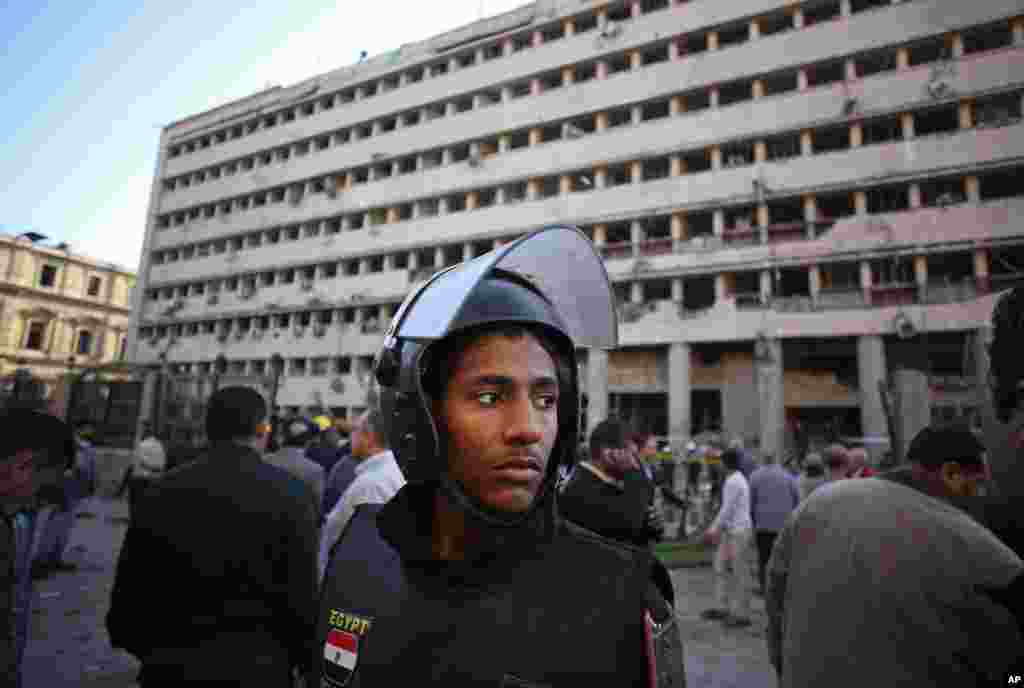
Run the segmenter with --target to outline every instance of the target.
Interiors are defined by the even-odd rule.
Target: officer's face
[[[442,400],[435,404],[435,416],[447,432],[451,474],[468,494],[494,510],[504,512],[519,512],[527,510],[540,488],[558,429],[557,403],[559,390],[554,362],[537,340],[529,335],[516,338],[493,335],[483,337],[463,351],[454,365]]]

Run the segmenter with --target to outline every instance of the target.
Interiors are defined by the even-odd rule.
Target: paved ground
[[[111,648],[104,626],[117,556],[126,527],[128,511],[126,503],[93,497],[79,507],[79,515],[70,540],[68,559],[80,565],[76,572],[58,574],[36,584],[33,617],[25,663],[25,687],[30,688],[129,688],[136,685],[137,664],[131,656]],[[711,603],[713,583],[710,568],[676,570],[673,574],[679,612],[683,624],[688,688],[775,688],[776,682],[768,660],[764,640],[765,619],[762,599],[754,597],[754,626],[740,630],[725,630],[720,623],[701,620],[699,615]]]

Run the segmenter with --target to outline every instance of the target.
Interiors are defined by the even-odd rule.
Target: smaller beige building
[[[76,254],[63,246],[57,247],[39,246],[26,238],[0,234],[0,376],[10,375],[16,368],[26,368],[45,381],[55,381],[68,372],[89,368],[106,367],[123,359],[135,273]]]

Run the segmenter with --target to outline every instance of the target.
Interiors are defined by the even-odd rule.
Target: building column
[[[809,82],[808,73],[806,68],[800,68],[797,72],[797,87],[798,91],[805,91],[809,89]]]
[[[609,125],[609,118],[607,112],[598,112],[595,117],[595,131],[600,132],[608,129]]]
[[[867,195],[865,191],[859,190],[854,192],[854,200],[855,214],[861,217],[866,216],[868,212]]]
[[[772,270],[762,270],[759,274],[759,287],[762,304],[767,305],[772,301],[773,295],[773,285]]]
[[[952,57],[956,59],[962,58],[964,54],[964,46],[962,34],[955,32],[950,34],[948,39],[950,44]]]
[[[569,38],[575,34],[575,21],[571,18],[563,21],[563,37]]]
[[[908,189],[908,205],[910,209],[919,209],[922,204],[922,197],[920,183],[914,182],[909,184]]]
[[[863,124],[856,122],[851,124],[849,129],[850,137],[850,148],[856,148],[863,146]]]
[[[801,156],[809,156],[813,155],[813,136],[811,131],[801,131],[800,138]]]
[[[900,114],[900,119],[903,139],[908,140],[914,138],[915,133],[914,126],[914,119],[913,114],[908,112]]]
[[[542,141],[542,129],[536,127],[530,129],[528,133],[528,145],[532,147],[540,145]]]
[[[574,83],[575,77],[575,70],[573,66],[568,66],[561,69],[562,83],[563,87],[568,86]]]
[[[873,282],[873,276],[870,262],[865,260],[860,262],[859,266],[860,270],[860,284],[864,300],[866,305],[870,305]]]
[[[965,178],[965,188],[967,201],[970,203],[979,203],[981,199],[980,194],[980,179],[975,175],[970,175]]]
[[[974,105],[972,101],[964,101],[959,104],[958,111],[958,120],[960,129],[971,129],[974,125]]]
[[[642,282],[638,281],[635,281],[630,284],[630,302],[634,304],[642,304],[644,300],[644,291]]]
[[[444,247],[435,247],[434,255],[434,259],[433,268],[438,269],[444,267],[445,263],[445,258]]]
[[[723,208],[716,208],[713,212],[712,216],[713,224],[713,236],[720,238],[723,236],[725,228],[725,216]]]
[[[781,340],[774,338],[761,338],[755,342],[755,351],[754,355],[759,407],[760,433],[760,447],[763,455],[772,455],[779,458],[784,450],[785,426],[785,404],[783,384],[783,349]]]
[[[410,251],[408,255],[407,266],[408,270],[411,272],[415,271],[419,269],[419,253],[416,251]]]
[[[893,372],[893,381],[895,401],[895,421],[899,428],[897,435],[899,439],[899,458],[903,458],[912,439],[931,422],[931,394],[927,375],[924,371],[913,369],[900,369]]]
[[[852,5],[851,0],[840,0],[840,16],[846,18],[850,17],[852,14]]]
[[[687,239],[686,217],[684,213],[680,212],[676,212],[671,215],[670,222],[670,229],[673,246],[673,251],[677,251],[681,249],[681,243]]]
[[[587,435],[589,436],[596,425],[607,418],[609,405],[608,392],[608,352],[602,349],[593,348],[588,350],[586,367],[588,404],[587,419]]]
[[[810,297],[813,303],[817,303],[819,298],[821,287],[821,269],[819,265],[811,265],[808,271],[808,282]]]
[[[603,60],[597,60],[595,67],[595,78],[598,80],[602,80],[607,79],[609,74],[608,65],[607,61]]]
[[[671,280],[671,298],[674,303],[681,304],[684,300],[684,280],[678,277]]]
[[[594,185],[596,189],[601,189],[606,188],[607,182],[608,168],[603,165],[594,169]]]
[[[1024,45],[1024,16],[1013,19],[1011,23],[1013,41],[1013,45],[1020,46]]]
[[[859,385],[862,426],[862,434],[866,436],[888,436],[888,428],[879,384],[886,381],[886,365],[884,343],[881,335],[862,335],[857,338],[858,380]]]
[[[928,270],[927,257],[924,255],[918,255],[913,257],[913,264],[916,284],[919,296],[919,300],[923,301],[926,294],[928,282]]]
[[[668,359],[668,371],[669,439],[674,453],[678,456],[683,455],[686,443],[689,439],[692,431],[691,426],[691,345],[683,342],[674,342],[669,344]]]
[[[806,239],[813,240],[816,236],[816,231],[815,224],[818,214],[816,197],[812,195],[803,196],[803,207],[804,221],[806,224]]]
[[[896,58],[897,70],[907,70],[910,66],[910,53],[908,48],[904,47],[897,48]]]
[[[473,245],[472,242],[464,242],[463,247],[463,256],[462,260],[465,262],[473,259],[474,257]]]
[[[852,59],[848,59],[844,61],[844,76],[846,81],[857,81],[858,75],[856,61]]]
[[[598,224],[594,226],[594,231],[593,242],[595,246],[600,249],[602,247],[607,243],[607,224]]]

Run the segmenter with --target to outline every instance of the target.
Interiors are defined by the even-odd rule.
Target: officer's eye
[[[538,407],[544,410],[549,410],[555,408],[557,404],[558,398],[556,395],[542,395],[537,398]]]
[[[495,392],[482,392],[477,394],[477,400],[481,402],[484,406],[491,406],[495,404],[499,395]]]

